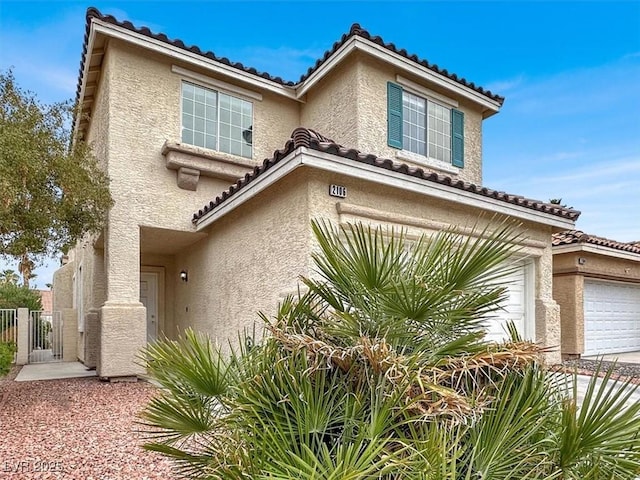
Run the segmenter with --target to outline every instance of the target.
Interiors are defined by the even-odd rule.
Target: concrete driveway
[[[576,375],[577,383],[577,401],[578,405],[582,405],[590,381],[592,377],[588,375]],[[631,394],[626,404],[628,406],[635,404],[640,403],[640,386],[636,385],[630,385],[626,390]],[[561,380],[564,384],[562,388],[566,390],[567,395],[572,395],[573,382],[573,374],[564,375],[564,380]],[[597,380],[597,389],[602,385],[603,379],[599,378]],[[619,386],[624,382],[619,382]]]
[[[615,361],[621,363],[631,363],[640,364],[640,351],[636,352],[630,352],[611,354],[600,356],[592,356],[582,357],[583,359],[588,360],[596,360]]]

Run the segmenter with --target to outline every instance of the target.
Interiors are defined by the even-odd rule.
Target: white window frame
[[[179,85],[180,111],[180,141],[185,144],[233,156],[240,158],[253,159],[255,152],[255,143],[252,137],[251,148],[251,156],[238,155],[224,150],[220,150],[220,94],[221,94],[247,102],[251,105],[251,124],[252,132],[255,121],[255,106],[252,97],[257,97],[253,95],[250,96],[245,94],[251,92],[240,87],[225,89],[217,87],[216,85],[222,86],[229,85],[224,82],[214,81],[204,82],[195,77],[200,75],[194,73],[190,75],[182,75],[187,78],[182,78]],[[193,143],[183,141],[183,85],[186,83],[215,92],[216,96],[216,110],[217,114],[216,123],[216,149],[211,149],[201,145],[196,145]],[[175,66],[173,70],[177,69],[182,70]],[[258,94],[260,101],[262,96]]]
[[[452,165],[453,155],[451,147],[449,147],[451,154],[451,160],[447,162],[429,156],[428,143],[428,122],[425,126],[425,149],[426,155],[422,155],[408,150],[402,149],[396,151],[396,158],[416,164],[425,166],[451,174],[458,175],[463,169]],[[444,96],[412,81],[400,75],[396,75],[396,82],[402,86],[403,96],[405,92],[419,97],[427,101],[425,113],[428,121],[428,101],[449,109],[459,107],[459,103],[455,100]],[[404,133],[403,135],[403,144],[404,142]]]
[[[449,107],[439,102],[415,93],[407,89],[402,89],[403,103],[405,95],[411,95],[425,101],[425,123],[423,127],[424,129],[425,155],[404,148],[404,139],[406,135],[403,131],[403,147],[402,151],[418,156],[443,165],[448,165],[452,166],[452,155],[451,140],[447,149],[449,153],[449,161],[443,160],[431,155],[429,138],[430,127],[429,116],[429,105],[433,104],[448,111],[449,113],[449,139],[451,136],[451,112]],[[403,124],[407,121],[405,115],[405,109],[403,109]]]

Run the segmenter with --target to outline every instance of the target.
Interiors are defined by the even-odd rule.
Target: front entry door
[[[158,273],[141,272],[140,277],[140,302],[146,307],[147,325],[147,344],[156,341],[158,333]]]

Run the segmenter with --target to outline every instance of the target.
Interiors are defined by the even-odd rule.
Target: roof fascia
[[[633,261],[640,262],[640,255],[615,249],[608,247],[596,245],[580,243],[576,244],[553,246],[552,252],[554,255],[558,255],[568,253],[578,253],[582,252],[595,254]]]
[[[74,143],[77,138],[80,125],[80,118],[77,117],[82,115],[81,109],[79,107],[83,104],[86,87],[86,79],[87,79],[91,61],[91,53],[93,50],[93,45],[95,41],[95,30],[91,27],[89,34],[84,61],[84,67],[82,73],[82,79],[80,87],[80,92],[78,98],[78,105],[74,106],[78,108],[74,122],[72,136]]]
[[[449,186],[440,184],[370,165],[304,147],[299,147],[273,167],[258,177],[227,200],[210,211],[196,222],[197,230],[201,230],[280,179],[293,170],[303,165],[329,172],[366,180],[376,183],[472,207],[514,217],[520,220],[562,228],[566,230],[575,227],[574,221],[539,212],[520,206],[511,204],[492,198],[484,197]]]
[[[182,61],[215,73],[234,78],[258,88],[266,90],[293,100],[299,101],[293,88],[282,85],[274,82],[220,63],[197,54],[144,35],[104,21],[94,18],[92,22],[91,35],[99,33],[110,37],[119,39],[167,56],[173,59]],[[89,56],[91,50],[87,49]]]
[[[384,62],[392,65],[404,71],[426,79],[431,83],[456,92],[457,94],[482,106],[492,114],[498,112],[501,107],[499,103],[472,89],[416,63],[373,42],[358,36],[353,36],[346,42],[296,89],[298,99],[303,96],[346,57],[351,53],[358,50],[366,53]]]

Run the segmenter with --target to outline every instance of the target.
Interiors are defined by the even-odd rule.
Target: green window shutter
[[[388,145],[394,148],[403,149],[403,115],[402,108],[403,104],[402,93],[402,88],[398,85],[388,82],[388,89],[387,93],[388,107],[387,117],[388,131]]]
[[[464,167],[464,113],[456,109],[452,109],[451,112],[451,131],[452,146],[451,144],[452,152],[452,165],[460,168]]]

